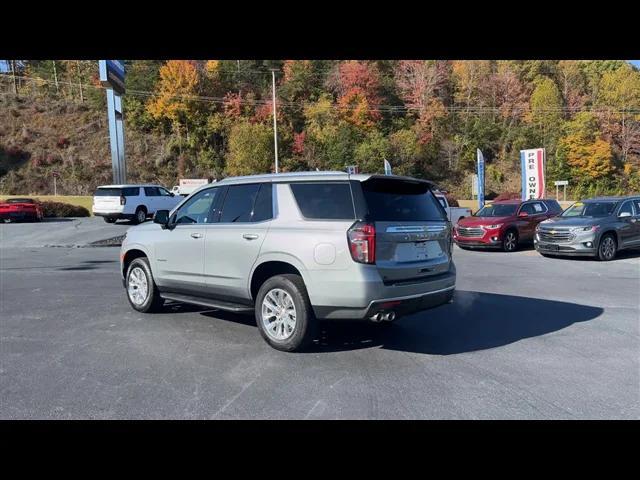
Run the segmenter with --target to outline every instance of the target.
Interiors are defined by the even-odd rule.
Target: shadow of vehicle
[[[98,269],[101,265],[108,264],[116,264],[119,262],[116,260],[87,260],[89,261],[84,261],[76,265],[58,267],[57,270],[60,271],[83,271],[94,270]]]
[[[528,338],[544,335],[570,326],[575,323],[592,320],[604,313],[602,308],[564,302],[508,295],[457,290],[453,303],[396,320],[395,325],[374,324],[368,321],[321,322],[318,336],[309,352],[321,353],[354,350],[375,347],[407,352],[440,355],[448,355],[489,349],[506,345]],[[163,313],[179,313],[198,312],[202,315],[217,320],[224,320],[246,325],[256,326],[254,315],[242,315],[201,307],[176,303],[167,303]]]
[[[506,345],[527,338],[539,336],[563,329],[575,323],[593,320],[602,314],[602,308],[563,302],[515,296],[467,291],[457,291],[453,303],[397,320],[389,329],[377,324],[337,323],[325,323],[316,349],[321,352],[351,350],[375,346],[392,350],[439,355],[448,355],[489,349]]]

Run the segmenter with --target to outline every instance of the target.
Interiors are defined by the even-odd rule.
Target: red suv
[[[514,200],[497,201],[485,206],[472,216],[460,219],[454,229],[454,240],[460,248],[500,248],[508,252],[516,250],[519,244],[533,241],[536,225],[542,221],[561,213],[562,209],[556,200],[541,199],[524,201]]]

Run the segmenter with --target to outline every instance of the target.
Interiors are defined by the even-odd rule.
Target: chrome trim
[[[455,285],[446,288],[430,292],[411,295],[400,297],[389,298],[381,299],[377,299],[370,302],[367,309],[370,309],[374,303],[387,302],[407,300],[426,296],[441,293],[455,289]]]
[[[386,228],[385,232],[390,233],[410,233],[433,232],[440,232],[444,231],[447,227],[446,225],[428,225],[426,226],[392,226]]]

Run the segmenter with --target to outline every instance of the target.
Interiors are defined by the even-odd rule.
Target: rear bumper
[[[332,320],[349,319],[357,319],[366,320],[376,313],[382,311],[393,311],[399,316],[436,307],[451,301],[455,289],[456,275],[455,266],[452,262],[449,272],[424,280],[409,284],[397,285],[385,285],[378,277],[378,281],[364,281],[354,282],[347,285],[343,280],[342,284],[343,290],[331,297],[325,294],[320,299],[314,292],[313,288],[309,289],[314,312],[317,318]],[[350,292],[349,298],[345,298],[346,292]]]
[[[131,219],[135,218],[135,215],[131,214],[125,214],[121,212],[113,212],[97,211],[93,211],[94,216],[111,218],[118,219]]]

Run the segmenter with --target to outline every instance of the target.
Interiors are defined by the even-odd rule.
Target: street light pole
[[[279,172],[278,152],[277,131],[276,106],[276,98],[275,75],[275,69],[272,69],[272,88],[273,110],[274,136],[275,161],[275,173]]]

